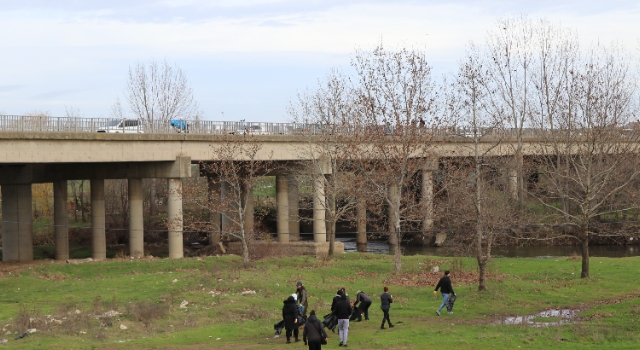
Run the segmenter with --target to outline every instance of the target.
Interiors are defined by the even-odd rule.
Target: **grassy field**
[[[310,294],[309,306],[321,315],[328,313],[331,300],[337,289],[344,286],[352,297],[359,288],[374,298],[369,322],[351,323],[349,339],[349,347],[359,349],[547,349],[552,347],[563,349],[637,349],[640,341],[640,258],[591,258],[591,279],[579,279],[580,260],[573,258],[543,259],[495,259],[491,265],[489,292],[477,292],[475,283],[476,269],[472,259],[413,256],[403,258],[404,270],[402,274],[392,274],[392,256],[352,253],[329,259],[303,257],[274,259],[256,262],[254,266],[244,269],[239,258],[231,256],[183,259],[111,260],[107,262],[11,264],[0,264],[0,325],[8,346],[15,349],[202,349],[258,349],[303,348],[302,343],[286,345],[284,337],[273,338],[273,324],[280,319],[282,301],[295,290],[295,282],[303,281]],[[541,327],[497,324],[508,316],[533,314],[553,308],[576,310],[577,318],[568,325]],[[455,289],[458,296],[453,315],[436,316],[435,311],[441,299],[432,295],[433,287],[442,273],[430,273],[433,266],[451,269]],[[378,296],[386,284],[396,301],[392,304],[391,319],[397,326],[392,329],[380,330],[381,313]],[[338,335],[330,333],[328,348],[338,348]],[[15,341],[28,328],[36,328],[36,332]]]

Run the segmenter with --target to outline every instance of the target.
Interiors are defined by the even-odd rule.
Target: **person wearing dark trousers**
[[[443,297],[443,301],[439,308],[437,309],[436,314],[440,316],[442,310],[446,305],[449,298],[450,294],[454,294],[454,293],[449,275],[451,271],[447,270],[443,273],[445,274],[439,281],[433,293],[436,295],[439,288]],[[452,311],[449,311],[449,315],[453,313]]]
[[[365,320],[369,320],[368,311],[368,310],[372,303],[372,300],[362,291],[358,291],[356,297],[355,304],[354,302],[354,307],[358,306],[360,308],[361,312],[358,316],[358,322],[362,322],[362,313],[364,313]],[[360,304],[359,306],[357,305]]]
[[[307,311],[308,303],[308,297],[307,292],[305,288],[302,283],[303,282],[298,281],[296,285],[297,302],[299,307],[301,311],[301,314],[306,315]]]
[[[315,310],[310,311],[310,316],[306,321],[303,332],[303,340],[306,346],[308,343],[309,350],[321,350],[322,340],[325,340],[325,344],[328,339],[327,333],[326,333],[322,324],[316,316]]]
[[[390,305],[393,301],[392,297],[388,292],[388,288],[384,286],[384,293],[380,296],[381,302],[381,311],[382,309],[384,315],[382,320],[381,329],[385,329],[384,325],[386,320],[388,322],[389,328],[393,328],[394,326],[391,322],[389,317],[389,313]]]
[[[343,292],[340,297],[340,300],[335,304],[334,312],[337,317],[338,321],[338,328],[340,341],[339,346],[347,346],[349,323],[349,319],[352,312],[352,308],[350,302],[347,298],[346,293]]]
[[[296,342],[299,341],[298,337],[299,333],[297,321],[298,317],[299,310],[295,298],[295,294],[294,294],[282,303],[284,303],[282,312],[282,316],[285,322],[286,335],[287,343],[292,343],[290,339],[293,332]]]

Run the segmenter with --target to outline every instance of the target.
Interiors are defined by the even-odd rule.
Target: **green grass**
[[[125,260],[75,264],[44,262],[30,265],[0,264],[0,325],[13,332],[19,320],[33,318],[38,332],[17,341],[14,334],[5,336],[13,349],[124,349],[137,348],[160,349],[197,349],[214,347],[224,349],[278,349],[284,346],[284,337],[274,339],[272,325],[280,319],[282,301],[295,290],[295,282],[302,280],[310,294],[309,306],[321,315],[327,313],[336,290],[344,286],[352,297],[358,289],[366,291],[374,300],[368,322],[352,323],[349,336],[349,346],[358,349],[436,349],[441,348],[464,349],[595,349],[605,347],[619,349],[635,349],[639,341],[640,293],[640,258],[591,258],[591,279],[579,279],[580,261],[569,258],[551,259],[494,259],[490,265],[489,291],[479,293],[472,277],[476,267],[473,259],[412,256],[403,258],[405,275],[392,276],[392,256],[353,253],[326,260],[307,257],[284,258],[260,261],[245,270],[239,258],[230,256],[184,259]],[[550,327],[515,326],[495,324],[506,316],[532,314],[551,308],[573,308],[579,310],[580,321],[569,325]],[[452,278],[458,298],[452,315],[435,316],[441,299],[432,295],[431,280],[440,277],[424,273],[435,265],[453,270]],[[397,325],[394,329],[380,330],[379,295],[384,285],[388,285],[396,302],[392,303],[391,320]],[[116,309],[124,314],[108,319],[114,326],[104,327],[92,316]],[[135,311],[143,302],[158,309],[157,318]],[[38,324],[46,315],[62,320],[62,324],[51,326]],[[329,348],[337,348],[338,336],[329,332]],[[427,276],[430,280],[412,279],[412,274]],[[186,310],[178,307],[183,300],[190,302]],[[243,290],[254,290],[257,294],[241,295]],[[416,281],[424,287],[411,286]],[[121,331],[120,324],[129,327]]]

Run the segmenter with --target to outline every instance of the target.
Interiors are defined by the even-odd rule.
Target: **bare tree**
[[[309,145],[299,150],[309,161],[298,171],[302,175],[314,175],[309,179],[313,182],[312,186],[322,186],[321,198],[314,198],[314,202],[319,203],[325,212],[325,220],[329,241],[329,255],[333,255],[337,222],[346,218],[355,209],[357,201],[354,183],[355,177],[349,163],[348,148],[345,143],[350,136],[350,121],[353,117],[353,95],[348,85],[346,77],[333,69],[324,81],[318,83],[317,90],[298,95],[297,101],[289,109],[289,114],[293,122],[309,125],[319,131],[313,136],[307,138]],[[313,190],[314,196],[318,194]]]
[[[128,79],[125,92],[125,96],[132,114],[138,119],[152,125],[156,122],[167,123],[173,119],[190,120],[197,118],[198,106],[193,97],[193,91],[182,69],[175,65],[171,65],[165,60],[160,62],[153,60],[146,64],[138,63],[129,69]],[[155,216],[156,210],[157,186],[156,180],[152,179],[150,186],[151,205],[150,214]],[[124,115],[119,98],[112,107],[112,116],[121,119]]]
[[[390,235],[390,243],[394,252],[394,263],[396,272],[402,269],[400,242],[401,244],[403,228],[413,227],[424,221],[425,209],[425,202],[416,199],[416,191],[410,190],[432,156],[436,130],[443,125],[443,120],[436,114],[436,88],[431,76],[431,68],[422,52],[405,50],[389,51],[379,47],[370,52],[358,52],[352,62],[357,74],[355,86],[355,107],[354,114],[358,124],[350,148],[350,161],[367,186],[374,190],[363,194],[368,196],[367,201],[368,208],[373,210],[375,203],[381,203],[388,211]],[[430,131],[419,126],[427,123],[433,126]]]
[[[459,235],[458,247],[475,255],[479,270],[478,290],[486,290],[486,268],[491,256],[492,247],[500,233],[504,232],[504,228],[509,226],[510,219],[514,214],[508,196],[500,188],[501,183],[496,179],[494,174],[503,170],[509,161],[501,154],[505,149],[509,150],[502,142],[506,136],[501,116],[493,113],[490,96],[491,90],[489,86],[484,55],[477,46],[471,44],[467,52],[467,57],[461,63],[457,75],[446,96],[451,117],[455,122],[458,136],[466,141],[460,143],[471,157],[457,157],[444,160],[444,181],[446,193],[446,205],[449,209],[443,220],[451,224],[449,228],[472,233],[471,235]]]
[[[198,109],[197,104],[193,99],[192,89],[183,71],[176,65],[171,65],[165,60],[160,62],[152,60],[148,64],[139,63],[129,69],[129,72],[125,96],[131,110],[136,117],[147,122],[152,122],[156,121],[167,122],[173,119],[189,120],[195,117]]]
[[[597,45],[571,65],[557,93],[545,93],[552,90],[547,87],[540,90],[543,100],[557,100],[558,104],[549,104],[545,111],[536,115],[536,122],[538,126],[547,128],[548,132],[542,133],[544,141],[539,148],[543,178],[540,184],[531,193],[548,212],[551,221],[562,229],[559,236],[572,238],[580,243],[582,257],[581,278],[589,277],[589,243],[594,237],[613,236],[625,233],[612,233],[601,225],[601,218],[618,217],[630,208],[623,202],[618,201],[619,196],[636,182],[640,174],[640,170],[637,166],[639,149],[638,134],[624,130],[633,118],[637,106],[636,79],[629,67],[628,56],[619,45],[603,46]]]
[[[212,148],[214,159],[202,165],[203,171],[209,175],[212,182],[220,187],[224,188],[224,194],[218,193],[210,193],[206,200],[200,201],[199,205],[212,213],[222,213],[223,220],[227,220],[232,226],[222,233],[241,241],[243,262],[246,264],[250,262],[249,243],[254,235],[252,224],[248,224],[247,220],[253,220],[252,205],[248,205],[252,199],[252,189],[260,177],[274,170],[276,165],[271,159],[271,154],[264,154],[261,144],[247,137],[242,139],[231,139],[218,146]],[[211,227],[211,222],[206,222],[200,230],[204,229],[209,232],[216,232],[220,229]]]
[[[534,23],[524,15],[519,17],[507,18],[499,20],[493,30],[489,31],[486,42],[486,46],[488,58],[485,63],[486,71],[486,83],[489,89],[487,106],[493,115],[502,117],[506,127],[515,140],[513,144],[513,162],[512,166],[516,172],[516,194],[519,207],[523,209],[525,192],[524,187],[523,156],[523,136],[525,132],[525,127],[529,124],[532,105],[531,95],[533,88],[531,77],[533,70],[537,68],[533,58],[534,32]]]

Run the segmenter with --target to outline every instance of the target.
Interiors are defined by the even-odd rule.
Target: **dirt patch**
[[[61,281],[65,280],[69,277],[65,275],[60,273],[53,273],[51,274],[45,273],[42,274],[34,276],[35,278],[52,281]]]
[[[401,273],[389,276],[384,283],[389,285],[393,285],[407,287],[435,287],[440,279],[443,275],[441,272],[434,272],[425,271],[417,273]],[[478,272],[453,272],[449,275],[455,285],[470,285],[478,283]],[[501,282],[506,275],[487,273],[486,277],[496,282]]]

